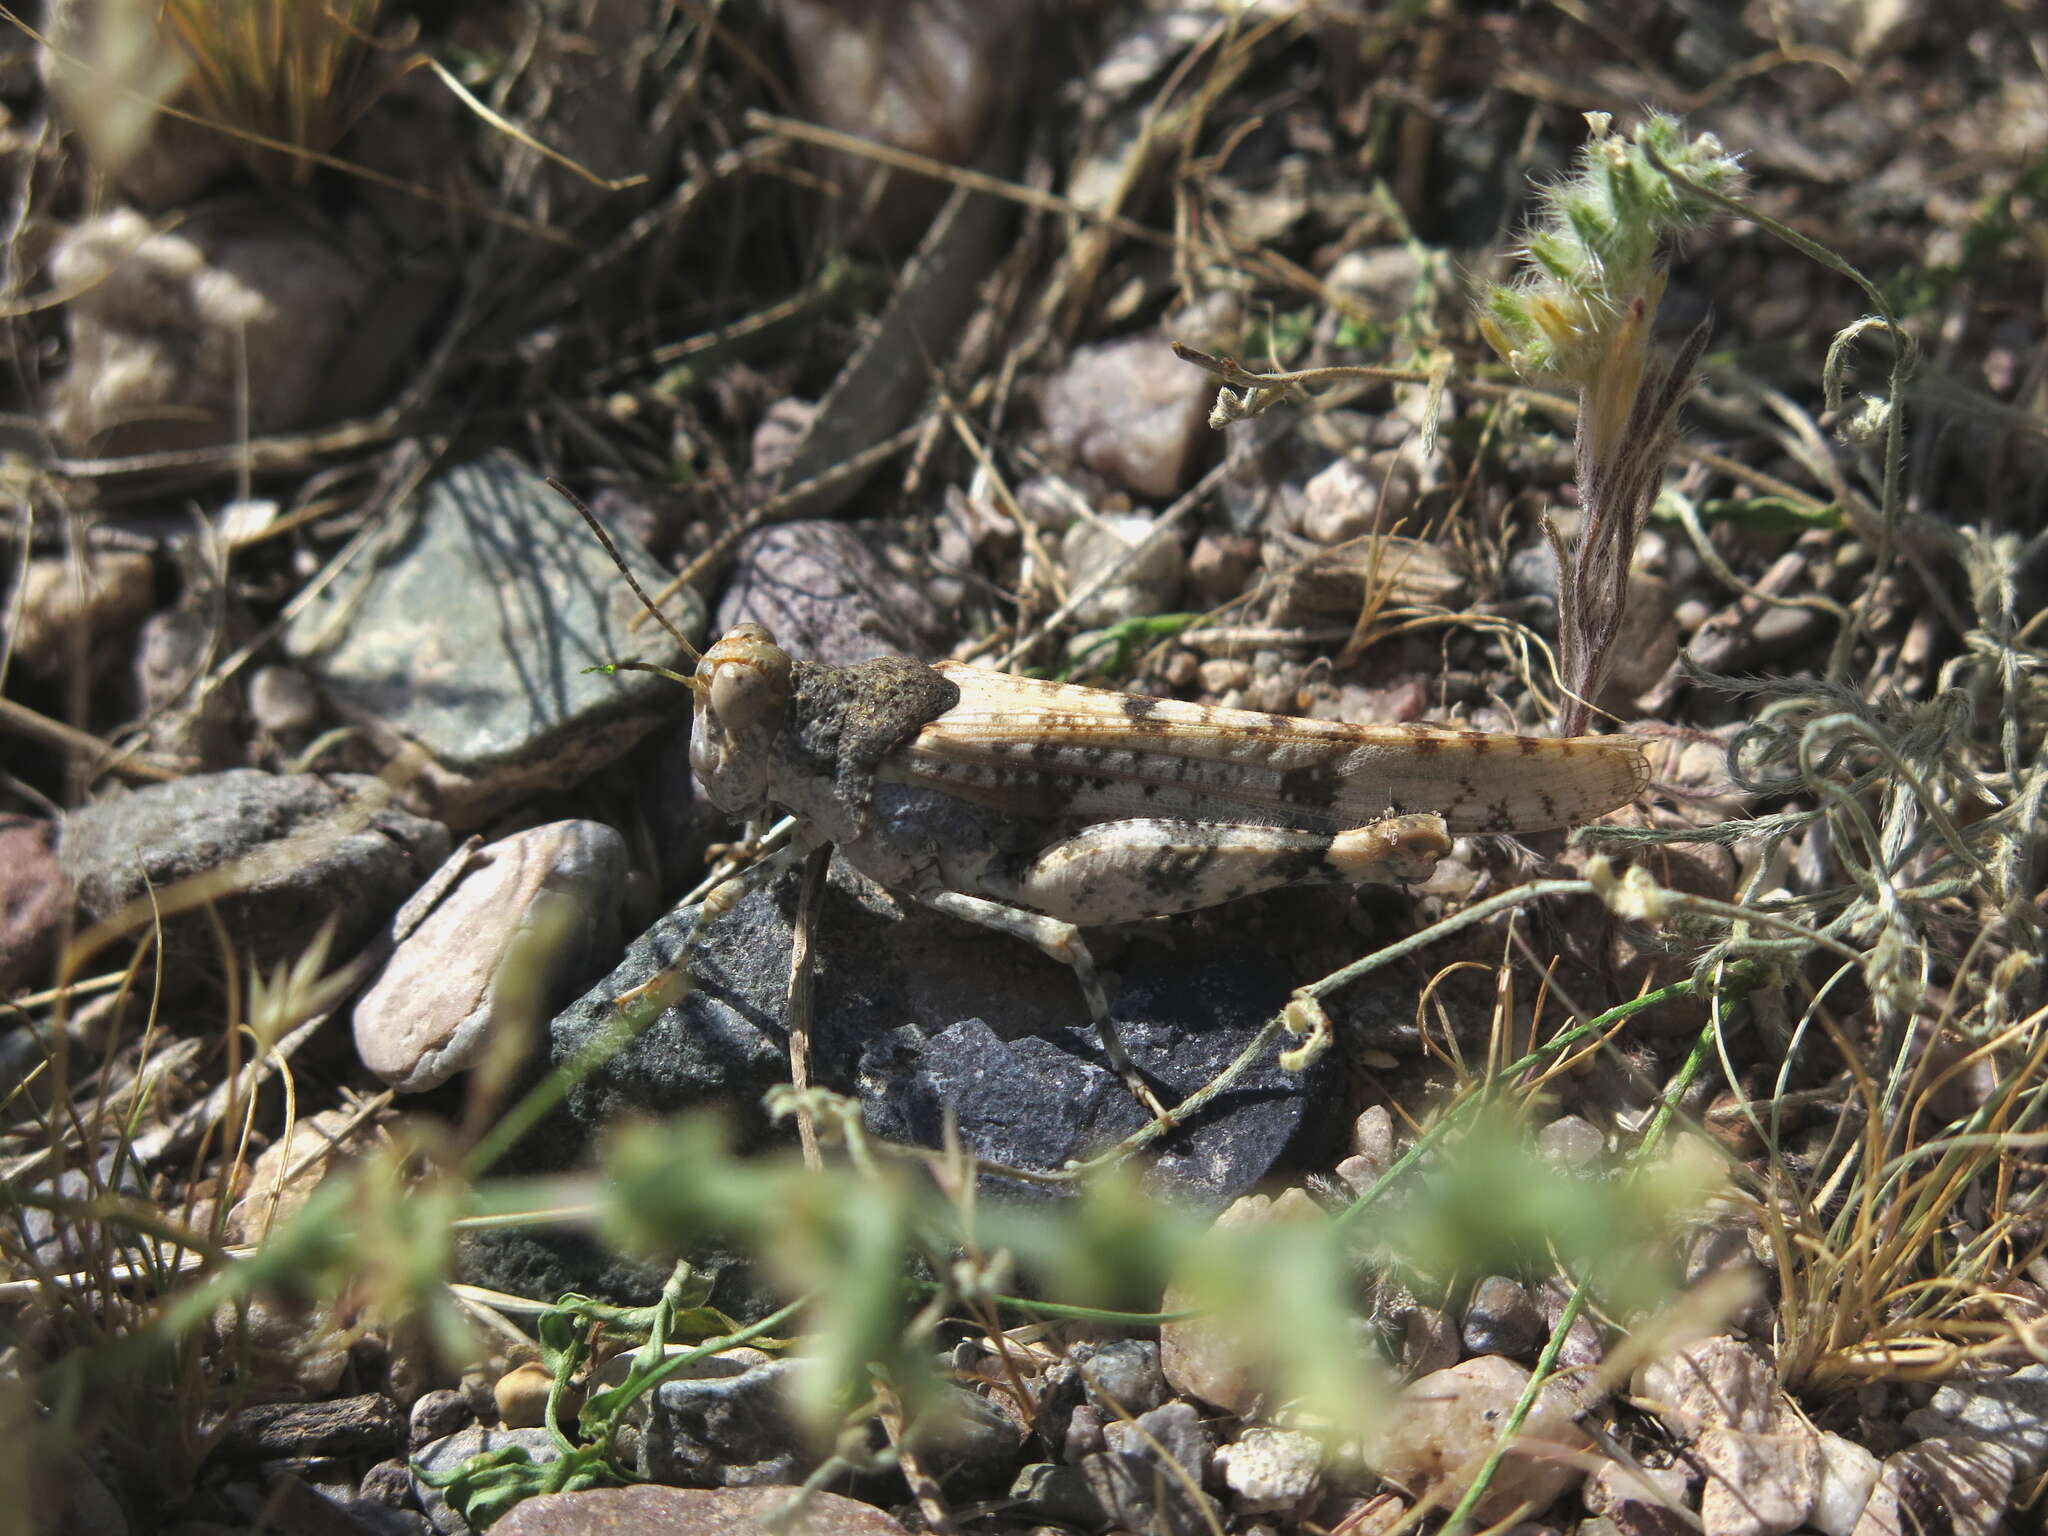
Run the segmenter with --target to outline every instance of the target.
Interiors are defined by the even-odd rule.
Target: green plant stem
[[[1886,413],[1882,480],[1872,582],[1886,571],[1899,541],[1903,507],[1900,490],[1904,451],[1904,397],[1917,363],[1917,343],[1904,331],[1880,289],[1844,258],[1751,205],[1709,189],[1665,162],[1652,147],[1645,146],[1646,156],[1655,167],[1674,182],[1737,217],[1749,220],[1814,262],[1860,286],[1892,341],[1893,357],[1889,376],[1890,408]],[[1854,623],[1837,641],[1837,654],[1845,656],[1862,630],[1865,605],[1853,606]],[[1829,357],[1830,382],[1839,377],[1840,349],[1844,341],[1839,338]]]
[[[1125,1327],[1148,1327],[1191,1319],[1202,1315],[1198,1309],[1141,1313],[1057,1303],[999,1293],[988,1293],[985,1299],[998,1305],[1024,1312],[1047,1317]],[[908,1282],[911,1288],[929,1294],[947,1293],[952,1288],[935,1282],[913,1279]]]

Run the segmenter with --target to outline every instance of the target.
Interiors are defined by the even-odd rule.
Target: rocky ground
[[[750,1531],[800,1509],[815,1529],[1383,1535],[1418,1528],[1765,1536],[2031,1529],[2048,1463],[2048,1228],[2039,1220],[2043,897],[2041,570],[2048,399],[2048,20],[2012,0],[1666,0],[1637,8],[800,0],[738,8],[605,0],[245,8],[296,20],[271,53],[207,4],[54,4],[0,34],[11,237],[0,759],[0,1424],[0,1531]],[[1748,208],[1665,248],[1658,345],[1714,328],[1656,504],[1628,559],[1597,726],[1645,741],[1652,787],[1581,835],[1462,836],[1424,882],[1273,894],[1089,930],[1132,1061],[1170,1104],[1235,1071],[1223,1092],[1150,1141],[1064,965],[833,865],[808,901],[801,860],[753,851],[692,783],[688,695],[635,663],[688,669],[550,475],[582,494],[637,579],[694,641],[755,621],[803,659],[955,658],[1129,692],[1365,724],[1549,734],[1586,502],[1570,384],[1516,378],[1486,345],[1472,307],[1601,113],[1653,108],[1741,157]],[[1263,414],[1212,426],[1219,382],[1172,342],[1262,370],[1381,369],[1301,383]],[[1269,1024],[1313,985],[1332,1043],[1310,1060]],[[810,1008],[791,1031],[793,957],[808,949]]]

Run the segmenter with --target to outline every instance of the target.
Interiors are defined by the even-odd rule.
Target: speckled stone
[[[419,789],[434,798],[437,813],[466,829],[518,796],[578,780],[632,746],[658,720],[687,710],[687,698],[672,681],[644,673],[600,674],[585,670],[618,659],[681,667],[679,649],[652,621],[629,631],[640,604],[573,507],[509,452],[495,451],[441,475],[394,515],[388,537],[359,559],[287,625],[281,640],[287,658],[317,680],[340,712],[391,751],[411,743],[429,758]],[[650,592],[662,586],[666,574],[629,540],[619,540],[620,554]],[[686,635],[702,632],[702,604],[687,591],[665,607]]]

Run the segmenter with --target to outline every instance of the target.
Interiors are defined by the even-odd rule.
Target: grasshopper
[[[692,766],[708,800],[735,819],[761,821],[777,810],[799,818],[798,849],[828,846],[881,885],[934,909],[1026,941],[1072,969],[1110,1062],[1152,1114],[1166,1113],[1123,1052],[1082,927],[1192,911],[1286,885],[1418,881],[1448,852],[1453,834],[1528,832],[1571,826],[1636,798],[1650,776],[1641,744],[1628,737],[1540,738],[1411,725],[1364,726],[1213,707],[1018,677],[955,662],[884,658],[838,668],[791,658],[761,625],[739,624],[696,659],[694,673],[677,677],[693,694]]]

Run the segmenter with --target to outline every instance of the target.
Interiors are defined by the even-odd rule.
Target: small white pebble
[[[1257,1427],[1246,1430],[1236,1442],[1218,1449],[1216,1459],[1240,1511],[1247,1514],[1293,1511],[1318,1492],[1323,1447],[1315,1437],[1299,1431]]]

